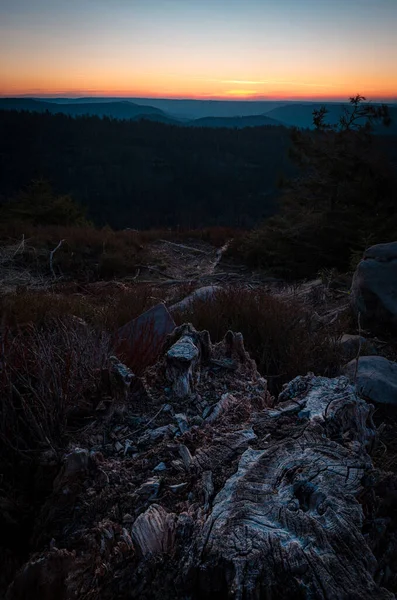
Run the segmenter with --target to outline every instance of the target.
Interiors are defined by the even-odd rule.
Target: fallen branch
[[[162,243],[164,243],[181,250],[186,250],[206,255],[211,254],[207,251],[206,251],[193,247],[187,246],[183,244],[179,244],[162,239],[158,240]]]
[[[358,316],[358,330],[359,340],[358,349],[356,357],[356,361],[354,377],[353,381],[355,386],[356,383],[358,371],[358,365],[362,347],[362,341],[361,320],[361,314],[359,311]]]
[[[64,241],[65,243],[65,239],[62,239],[58,244],[50,253],[50,267],[51,273],[54,279],[56,279],[55,270],[54,272],[53,265],[53,258],[56,251],[61,248],[61,247]]]
[[[22,240],[21,242],[15,251],[13,255],[14,258],[18,253],[19,251],[23,251],[25,247],[25,237],[23,233],[22,236]]]

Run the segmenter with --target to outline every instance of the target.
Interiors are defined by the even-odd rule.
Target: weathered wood
[[[137,518],[132,527],[131,532],[131,536],[136,546],[140,551],[143,556],[154,554],[165,553],[171,550],[174,544],[176,515],[165,511],[160,505],[154,504]]]
[[[261,449],[248,448],[241,457],[237,472],[229,478],[215,499],[214,507],[203,528],[193,558],[198,584],[203,593],[227,592],[231,598],[248,600],[271,597],[272,592],[292,594],[281,596],[329,599],[394,598],[392,594],[377,586],[373,578],[376,562],[362,534],[363,512],[357,499],[363,488],[364,477],[372,471],[372,463],[366,449],[373,438],[373,428],[367,423],[372,408],[356,397],[354,390],[345,378],[331,380],[309,377],[295,379],[282,394],[282,404],[258,417],[259,429],[278,430],[278,439]]]
[[[207,332],[198,332],[189,324],[176,328],[166,341],[161,361],[146,372],[144,380],[152,412],[129,430],[123,421],[122,433],[138,448],[132,459],[125,458],[104,446],[103,453],[90,448],[69,453],[35,527],[44,535],[32,537],[40,544],[42,563],[39,574],[31,570],[44,599],[54,589],[61,589],[65,600],[80,596],[97,600],[202,600],[210,598],[224,600],[287,600],[292,598],[312,600],[389,600],[395,596],[378,583],[395,580],[389,574],[395,540],[390,533],[380,567],[372,550],[383,546],[382,529],[375,521],[377,501],[373,486],[375,475],[370,454],[376,433],[372,418],[373,407],[360,399],[346,377],[330,379],[308,375],[291,380],[274,404],[266,392],[266,384],[244,347],[242,335],[229,332],[223,342],[212,346]],[[42,583],[48,557],[48,545],[54,537],[59,546],[76,558],[77,570],[70,576],[61,571],[62,583]],[[29,586],[17,594],[11,586],[7,600],[28,599]],[[233,363],[233,369],[221,367]]]
[[[183,398],[193,393],[195,389],[198,361],[200,353],[197,347],[190,336],[184,336],[170,348],[167,353],[167,365],[166,376],[170,383],[175,394],[179,398]]]

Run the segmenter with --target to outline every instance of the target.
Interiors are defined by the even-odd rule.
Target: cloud
[[[225,84],[247,85],[251,85],[255,86],[260,85],[283,85],[302,86],[319,87],[324,88],[337,87],[336,85],[330,84],[324,84],[295,81],[271,80],[234,80],[212,79],[208,79],[205,81],[211,82],[215,82]]]

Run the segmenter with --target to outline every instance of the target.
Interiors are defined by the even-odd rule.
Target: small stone
[[[193,459],[189,450],[185,445],[181,444],[179,447],[179,453],[180,455],[186,470],[189,470],[193,461]]]
[[[166,437],[173,436],[177,431],[177,427],[173,425],[167,425],[165,426],[159,427],[155,429],[148,431],[141,436],[138,441],[138,445],[149,445],[156,442],[160,441]]]
[[[207,406],[204,410],[202,416],[203,419],[207,419],[206,418],[209,414],[211,411],[213,407],[214,406]]]
[[[65,459],[64,472],[64,477],[70,477],[75,475],[80,472],[84,471],[88,469],[89,453],[87,449],[75,448],[73,451],[66,455]]]
[[[378,404],[387,404],[397,406],[397,363],[389,360],[381,356],[361,356],[358,361],[358,367],[355,359],[348,363],[344,368],[344,372],[351,382],[355,383],[358,394],[370,402]]]
[[[156,478],[151,478],[141,485],[138,489],[136,493],[140,496],[145,497],[150,500],[153,500],[157,498],[160,490],[160,481]]]
[[[169,489],[174,493],[178,493],[182,491],[188,484],[185,482],[182,483],[169,486]]]
[[[168,469],[165,463],[164,462],[160,462],[153,470],[153,471],[158,472],[162,472]]]
[[[134,446],[131,440],[127,439],[126,441],[125,439],[124,456],[129,455],[131,455],[137,452],[138,451],[136,447],[137,446]]]
[[[123,445],[118,441],[117,441],[114,446],[116,451],[119,452],[123,450]]]
[[[128,524],[129,524],[134,522],[134,518],[131,514],[127,513],[123,516],[123,523]]]
[[[181,413],[177,413],[174,417],[182,434],[189,430],[188,420],[185,414]]]
[[[183,473],[185,472],[185,468],[183,463],[182,460],[176,459],[171,462],[173,468],[177,471],[181,473]]]

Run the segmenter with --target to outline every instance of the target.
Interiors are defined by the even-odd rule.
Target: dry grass
[[[256,361],[259,369],[269,380],[271,389],[277,392],[283,384],[297,375],[310,371],[329,376],[336,374],[342,360],[340,346],[337,342],[346,325],[338,321],[329,326],[313,328],[311,309],[292,297],[287,300],[276,298],[261,290],[250,290],[233,287],[220,292],[213,302],[195,301],[186,313],[175,315],[177,323],[191,321],[198,330],[208,329],[213,341],[219,341],[229,329],[242,332],[247,350]],[[59,285],[56,292],[23,290],[0,298],[0,316],[2,323],[14,330],[32,324],[42,328],[51,319],[67,316],[79,317],[98,330],[104,330],[114,335],[119,327],[127,323],[164,299],[164,290],[150,285],[127,286],[120,284],[97,284],[81,288],[75,284]],[[135,372],[141,372],[142,366],[151,363],[144,350],[154,347],[149,327],[141,344],[141,351],[134,360],[125,348],[120,348],[122,358]],[[182,297],[186,290],[179,290]]]
[[[57,451],[63,445],[67,422],[70,413],[86,405],[101,382],[101,369],[106,367],[109,354],[109,336],[103,333],[98,333],[84,325],[71,319],[57,319],[42,331],[33,325],[15,335],[8,329],[3,330],[1,342],[0,373],[0,443],[2,463],[7,459],[12,462],[35,460],[35,453],[47,450]]]
[[[15,331],[30,325],[41,327],[53,319],[73,316],[82,319],[98,330],[113,332],[119,327],[125,324],[156,304],[162,299],[158,289],[150,285],[126,286],[119,284],[109,284],[103,285],[99,283],[90,285],[85,288],[74,284],[65,284],[58,286],[52,290],[32,290],[24,288],[19,288],[14,292],[0,296],[0,323]]]
[[[337,341],[341,333],[338,324],[313,330],[311,316],[300,303],[292,300],[286,301],[276,298],[261,290],[251,290],[236,288],[229,288],[219,293],[213,302],[196,301],[187,312],[177,315],[177,322],[191,321],[198,330],[209,330],[212,341],[220,341],[228,330],[238,331],[243,334],[245,347],[256,361],[260,372],[268,378],[270,388],[273,393],[280,391],[282,384],[297,376],[311,371],[318,375],[333,376],[338,372],[342,360],[340,348]]]
[[[27,223],[16,222],[0,223],[0,267],[4,268],[5,260],[19,282],[29,284],[29,280],[20,281],[22,273],[38,276],[43,276],[86,281],[107,280],[135,275],[139,267],[151,262],[147,250],[148,245],[160,239],[179,242],[206,242],[219,248],[232,238],[237,238],[242,235],[240,231],[229,228],[216,227],[197,230],[156,230],[138,231],[132,230],[114,231],[108,227],[100,229],[89,225],[68,227],[56,226],[34,226]],[[62,239],[62,243],[53,256],[53,273],[50,267],[50,253],[57,247]]]

